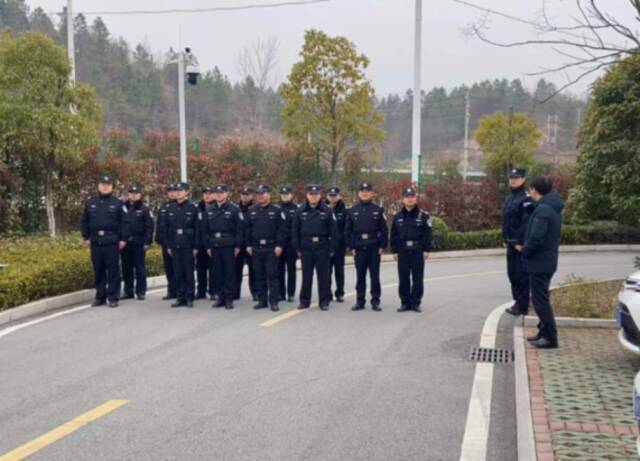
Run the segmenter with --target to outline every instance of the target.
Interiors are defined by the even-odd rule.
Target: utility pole
[[[412,182],[416,184],[420,191],[420,186],[421,148],[421,60],[422,38],[422,0],[415,0],[415,26],[414,49],[414,75],[413,98],[412,127]]]
[[[68,57],[70,65],[70,81],[71,83],[75,82],[76,77],[75,62],[75,53],[74,30],[73,5],[73,0],[67,0],[67,41]]]
[[[180,162],[181,182],[188,182],[187,167],[186,142],[186,121],[185,98],[185,54],[180,44],[180,50],[177,65],[178,63],[178,85],[179,99],[180,149]]]
[[[463,177],[465,182],[467,181],[469,164],[469,140],[470,118],[470,89],[467,89],[466,96],[465,124],[464,152],[463,171]]]

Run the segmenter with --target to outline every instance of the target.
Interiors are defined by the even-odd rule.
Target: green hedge
[[[0,241],[0,262],[9,266],[0,270],[0,311],[36,300],[93,287],[93,274],[88,250],[83,247],[79,236],[74,235],[54,240],[47,237],[26,238]],[[161,252],[154,246],[147,254],[147,268],[150,276],[163,274]]]
[[[93,274],[88,250],[83,247],[79,234],[73,234],[55,240],[45,237],[33,237],[18,239],[0,240],[0,263],[9,264],[8,268],[0,269],[0,311],[35,300],[93,287]],[[572,244],[640,243],[640,229],[636,227],[618,225],[614,223],[597,223],[589,225],[565,225],[563,229],[562,244]],[[489,230],[470,232],[451,232],[444,221],[438,218],[433,218],[435,247],[437,251],[465,250],[501,247],[501,230]],[[150,276],[163,274],[162,258],[159,247],[155,246],[147,254],[147,269]]]

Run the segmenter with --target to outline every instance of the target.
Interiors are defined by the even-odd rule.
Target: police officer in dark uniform
[[[120,291],[119,256],[119,250],[124,249],[128,238],[128,230],[124,218],[124,212],[122,202],[112,195],[113,189],[113,183],[110,177],[106,176],[99,179],[98,190],[98,195],[89,199],[85,204],[81,220],[81,232],[86,247],[90,248],[95,280],[96,295],[92,306],[104,305],[107,300],[109,307],[117,308]]]
[[[525,232],[530,214],[533,210],[533,203],[525,188],[526,177],[526,170],[522,168],[513,168],[509,173],[509,185],[511,189],[505,200],[503,211],[503,221],[502,234],[503,244],[507,250],[507,270],[514,302],[513,306],[506,309],[507,313],[515,316],[527,314],[529,303],[529,286],[528,277],[522,262],[522,254],[524,242]]]
[[[345,266],[345,254],[346,250],[345,229],[345,225],[347,210],[342,198],[340,188],[334,186],[329,189],[327,195],[327,203],[332,210],[336,219],[336,225],[335,250],[330,261],[330,276],[332,272],[334,274],[336,286],[335,295],[335,300],[340,303],[344,302]],[[330,290],[331,288],[331,276],[330,278]]]
[[[351,310],[357,311],[365,308],[366,279],[367,271],[369,272],[371,281],[371,304],[374,311],[381,311],[380,303],[381,289],[379,273],[381,257],[388,242],[388,235],[387,222],[384,209],[373,202],[373,185],[369,182],[363,182],[360,186],[358,194],[359,202],[348,210],[345,227],[346,240],[348,249],[353,252],[357,275],[356,291],[358,300]]]
[[[307,189],[307,200],[298,210],[294,217],[292,228],[292,242],[301,259],[302,271],[302,284],[300,294],[300,303],[297,309],[306,309],[310,306],[314,267],[316,272],[318,281],[318,296],[320,309],[324,311],[328,310],[331,299],[330,282],[330,259],[335,247],[336,222],[332,211],[321,199],[321,193],[319,185],[309,185]]]
[[[195,258],[199,242],[199,231],[198,208],[187,200],[189,185],[182,182],[175,184],[176,202],[169,206],[164,223],[164,234],[166,238],[169,253],[172,257],[176,286],[176,301],[170,307],[178,307],[185,306],[191,308],[195,297],[195,283],[194,274]]]
[[[196,299],[207,299],[207,293],[213,298],[218,294],[214,289],[214,273],[211,269],[212,266],[210,257],[204,240],[202,240],[198,249],[196,260],[197,286]],[[213,188],[208,187],[203,190],[202,198],[197,205],[199,212],[199,216],[204,216],[208,208],[214,204],[214,199]]]
[[[216,201],[207,208],[202,217],[201,228],[202,237],[212,262],[211,270],[216,274],[216,285],[214,289],[217,294],[217,298],[212,307],[224,307],[228,309],[233,309],[233,300],[236,291],[235,274],[235,259],[239,253],[243,243],[244,233],[243,215],[239,208],[228,201],[228,187],[224,184],[218,184],[212,190]]]
[[[165,300],[176,299],[176,293],[175,279],[172,259],[168,251],[167,241],[164,232],[164,228],[167,212],[170,205],[175,202],[175,197],[174,184],[170,184],[167,188],[167,201],[160,206],[158,210],[158,216],[156,226],[155,242],[161,246],[162,252],[164,270],[167,281],[167,294],[161,299]]]
[[[146,273],[145,256],[152,242],[154,224],[152,215],[148,207],[142,200],[142,191],[136,186],[131,186],[128,192],[128,199],[124,204],[125,214],[124,218],[129,231],[129,235],[126,246],[121,252],[121,257],[124,286],[124,294],[123,299],[130,299],[134,297],[134,270],[135,272],[135,294],[138,300],[144,300],[146,293]]]
[[[235,272],[236,290],[234,299],[236,300],[240,299],[243,276],[244,265],[246,264],[248,268],[248,280],[249,288],[253,301],[258,301],[257,295],[256,278],[251,255],[248,254],[246,247],[247,240],[245,235],[244,243],[238,256],[235,262]],[[248,215],[248,211],[254,204],[253,200],[254,190],[250,187],[246,186],[241,189],[240,196],[240,201],[238,205],[245,218]],[[246,230],[247,219],[244,220]]]
[[[286,242],[283,249],[283,253],[279,260],[278,273],[280,292],[280,300],[285,301],[292,302],[294,298],[296,289],[296,279],[297,271],[296,267],[297,257],[297,253],[292,244],[291,239],[291,231],[293,218],[299,207],[293,202],[292,187],[285,186],[280,189],[280,206],[285,213],[286,221]]]
[[[403,208],[394,215],[391,232],[391,249],[397,264],[399,280],[399,294],[401,305],[397,312],[404,312],[412,310],[416,312],[422,311],[420,306],[424,290],[424,275],[425,263],[432,249],[432,225],[428,213],[420,209],[417,205],[417,194],[414,188],[406,188],[403,192]]]
[[[281,208],[271,203],[270,188],[266,185],[259,185],[256,190],[257,204],[250,208],[248,214],[245,218],[246,224],[247,251],[252,257],[256,278],[258,302],[253,308],[258,309],[269,307],[275,312],[279,310],[278,303],[280,296],[278,281],[278,260],[281,255],[286,239],[286,218]]]

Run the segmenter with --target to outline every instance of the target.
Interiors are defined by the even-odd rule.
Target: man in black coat
[[[432,247],[432,226],[428,212],[420,210],[417,204],[417,191],[412,188],[406,188],[403,192],[403,207],[393,218],[391,234],[391,250],[398,265],[400,307],[397,312],[415,311],[422,312],[421,303],[424,291],[424,277],[425,261],[429,258]]]
[[[198,208],[188,200],[189,185],[185,183],[175,183],[176,202],[171,204],[168,208],[163,231],[166,239],[167,245],[173,264],[176,286],[176,301],[170,306],[174,308],[185,306],[192,309],[195,296],[195,280],[194,276],[195,260],[200,237],[199,233]]]
[[[538,177],[532,182],[529,190],[535,205],[534,210],[530,217],[525,236],[523,255],[524,264],[529,276],[533,306],[539,318],[539,333],[535,336],[527,339],[531,341],[533,345],[539,348],[558,348],[557,332],[554,314],[550,301],[549,289],[552,277],[558,266],[559,247],[561,238],[562,214],[564,203],[557,191],[553,190],[553,185],[551,179],[547,177]]]
[[[197,286],[196,295],[196,299],[206,299],[208,293],[213,300],[218,294],[214,289],[215,282],[214,277],[217,274],[212,269],[211,259],[207,250],[204,240],[200,242],[196,258]],[[202,198],[197,205],[200,216],[205,216],[208,208],[214,204],[214,199],[213,188],[208,187],[203,190]]]
[[[253,301],[258,301],[257,294],[256,277],[252,260],[252,256],[247,251],[247,240],[245,234],[245,238],[239,254],[235,261],[235,272],[236,290],[234,298],[236,300],[240,299],[243,276],[244,266],[248,266],[248,282],[249,288]],[[254,191],[251,187],[245,186],[240,190],[240,201],[238,206],[246,219],[249,210],[254,204]],[[247,220],[244,221],[246,235],[246,228]]]
[[[322,201],[320,187],[316,185],[309,185],[307,189],[307,200],[297,211],[294,217],[292,227],[292,242],[301,259],[302,271],[302,284],[300,292],[300,303],[297,309],[306,309],[310,307],[314,268],[317,275],[318,285],[318,297],[320,310],[328,311],[331,298],[330,283],[330,258],[335,248],[335,217],[331,209]]]
[[[360,186],[358,194],[359,202],[348,210],[345,227],[346,240],[348,249],[353,252],[357,275],[356,291],[357,295],[356,303],[352,308],[355,312],[365,308],[366,281],[367,271],[370,275],[371,287],[371,301],[372,309],[377,312],[381,311],[380,302],[381,293],[380,274],[380,267],[381,257],[388,243],[387,219],[383,208],[373,202],[374,193],[372,183],[364,181]]]
[[[239,208],[228,200],[228,187],[224,184],[219,184],[212,188],[215,202],[207,208],[202,217],[201,226],[201,236],[211,260],[211,269],[215,274],[215,290],[217,298],[212,307],[224,307],[229,310],[234,308],[233,302],[236,290],[235,277],[235,259],[238,255],[243,244],[244,234],[243,215]]]
[[[129,230],[129,236],[126,247],[121,251],[121,257],[124,286],[124,294],[123,299],[130,299],[134,297],[134,271],[135,273],[135,294],[138,300],[144,300],[147,291],[145,255],[152,242],[154,224],[152,215],[148,207],[142,200],[142,191],[136,186],[131,186],[128,192],[128,200],[123,204],[126,211],[124,218]]]
[[[298,207],[293,201],[292,188],[288,186],[285,186],[280,189],[280,206],[285,214],[286,222],[286,242],[283,249],[283,253],[279,260],[278,273],[280,292],[280,300],[284,302],[285,298],[289,302],[293,301],[295,295],[297,270],[296,266],[297,258],[297,254],[291,242],[291,232],[293,219]]]
[[[92,305],[97,306],[104,305],[107,300],[109,307],[117,308],[120,291],[119,251],[125,248],[128,237],[128,230],[124,218],[123,204],[119,199],[113,196],[113,183],[110,177],[105,176],[100,179],[98,185],[98,194],[86,201],[81,220],[81,233],[86,247],[91,250],[91,258],[93,266],[96,292],[95,299]]]
[[[155,238],[155,242],[161,246],[162,252],[164,270],[167,281],[167,293],[161,300],[168,300],[176,298],[176,294],[175,277],[173,269],[173,262],[168,250],[167,242],[164,233],[164,227],[168,209],[171,204],[175,202],[175,197],[174,184],[167,185],[167,201],[160,206],[158,210],[157,217]]]
[[[336,221],[336,234],[335,251],[331,258],[330,265],[330,270],[335,278],[336,288],[334,293],[336,301],[340,303],[344,302],[345,266],[345,254],[346,250],[345,229],[345,225],[347,213],[347,209],[342,199],[340,188],[334,186],[329,189],[327,195],[327,203],[333,211]],[[331,284],[331,276],[330,278],[330,286]]]
[[[526,315],[529,304],[529,285],[528,276],[522,261],[522,255],[525,233],[529,217],[533,209],[533,202],[525,188],[526,177],[526,170],[522,168],[513,168],[509,174],[509,184],[511,191],[506,197],[503,209],[503,218],[502,235],[503,245],[507,250],[507,271],[514,303],[511,307],[507,308],[506,312],[515,316]]]

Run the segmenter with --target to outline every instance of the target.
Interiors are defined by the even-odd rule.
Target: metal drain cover
[[[470,353],[469,360],[477,362],[500,363],[510,363],[514,361],[514,354],[512,350],[506,349],[499,349],[478,347],[474,347]]]

